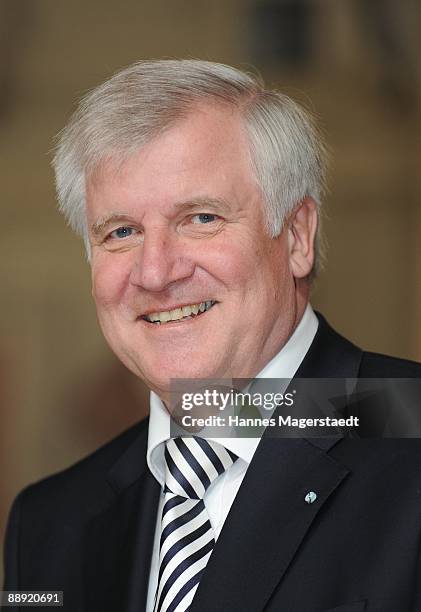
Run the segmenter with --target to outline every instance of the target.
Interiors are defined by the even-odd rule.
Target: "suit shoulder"
[[[421,377],[421,364],[413,361],[376,353],[368,352],[364,352],[362,357],[359,376],[364,377],[381,378],[385,377],[396,378],[417,378]]]
[[[85,504],[91,500],[94,506],[99,494],[103,494],[104,489],[103,484],[110,469],[114,464],[135,441],[139,439],[140,444],[144,446],[146,455],[148,419],[145,419],[124,432],[89,455],[64,470],[31,484],[20,493],[18,498],[27,506],[31,506],[34,511],[44,512],[47,507],[55,508],[59,504],[65,506],[67,504],[74,505],[76,499],[83,499]]]

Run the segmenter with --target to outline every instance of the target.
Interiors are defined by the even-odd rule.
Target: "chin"
[[[153,390],[161,396],[164,394],[167,396],[173,388],[172,383],[175,381],[182,379],[189,379],[196,380],[214,378],[219,378],[220,376],[216,375],[214,370],[199,367],[173,368],[164,371],[161,366],[160,371],[156,369],[152,372],[145,373],[142,377],[149,388]],[[157,371],[159,372],[159,377],[156,376]]]
[[[142,359],[142,352],[137,349],[129,351],[115,351],[117,356],[132,373],[145,382],[148,387],[154,391],[167,392],[171,387],[171,380],[178,379],[192,379],[225,378],[226,370],[222,371],[222,365],[214,358],[210,364],[209,357],[213,354],[211,349],[208,355],[193,353],[189,351],[153,351],[145,349],[146,359]]]

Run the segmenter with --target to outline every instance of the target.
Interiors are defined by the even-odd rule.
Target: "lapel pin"
[[[305,501],[307,504],[311,504],[315,502],[317,498],[317,494],[313,491],[309,491],[305,496]]]

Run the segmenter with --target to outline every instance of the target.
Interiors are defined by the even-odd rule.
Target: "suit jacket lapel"
[[[249,468],[213,552],[191,607],[191,612],[212,612],[219,609],[242,612],[246,609],[257,612],[263,610],[273,591],[282,578],[316,517],[328,498],[348,474],[348,470],[332,460],[316,446],[305,440],[295,440],[263,439]],[[317,500],[311,504],[306,503],[305,496],[311,490],[317,494]]]
[[[327,453],[334,445],[340,442],[340,438],[307,439],[279,439],[263,436],[231,509],[201,581],[189,612],[212,612],[219,609],[241,612],[247,609],[257,612],[263,609],[297,553],[317,515],[333,492],[342,484],[350,470],[331,459]],[[318,377],[322,378],[357,377],[362,355],[362,351],[334,332],[319,314],[319,330],[296,376],[304,378]],[[318,498],[309,505],[304,498],[309,491],[315,492]]]
[[[142,436],[131,445],[109,472],[106,485],[108,492],[108,499],[103,508],[88,524],[85,537],[85,565],[87,610],[92,610],[128,612],[144,610],[146,606],[149,573],[160,487],[148,470],[146,464],[146,436]]]

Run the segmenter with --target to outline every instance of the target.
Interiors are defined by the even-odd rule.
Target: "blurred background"
[[[419,46],[421,19],[419,0],[129,0],[121,3],[111,0],[0,0],[0,103],[1,207],[2,215],[0,377],[0,538],[12,499],[23,486],[76,461],[145,415],[148,392],[115,359],[99,333],[90,292],[90,277],[81,242],[66,227],[56,208],[50,161],[54,135],[64,126],[79,96],[131,62],[144,58],[192,57],[227,63],[245,69],[257,69],[268,83],[305,104],[317,116],[331,146],[333,160],[325,222],[329,261],[314,290],[313,303],[337,329],[367,349],[421,361],[421,211],[420,124],[421,56]]]

